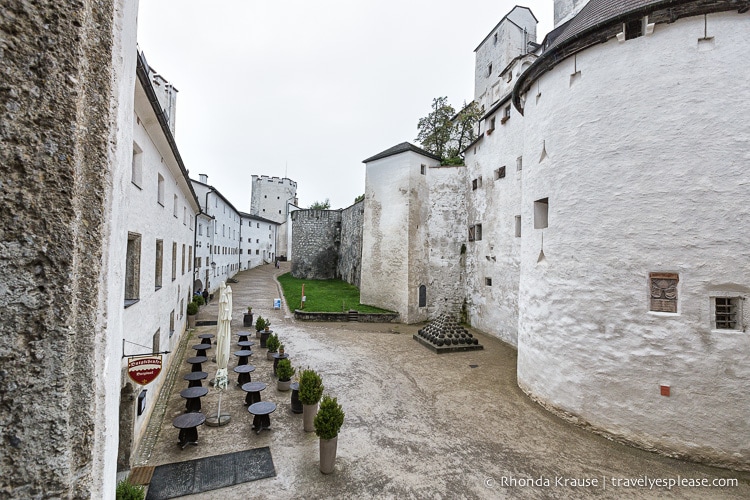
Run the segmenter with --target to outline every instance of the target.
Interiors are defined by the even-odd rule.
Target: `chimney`
[[[205,174],[199,174],[199,181],[204,184],[207,184],[207,175]]]

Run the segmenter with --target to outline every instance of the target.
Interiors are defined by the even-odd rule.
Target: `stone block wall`
[[[316,279],[332,279],[337,277],[337,268],[339,247],[341,239],[341,211],[329,210],[300,210],[292,212],[292,230],[293,234],[292,251],[294,258],[292,262],[291,273],[295,278]]]
[[[293,238],[292,249],[294,257],[292,263],[292,275],[297,278],[318,279],[341,279],[356,286],[360,284],[362,249],[362,232],[364,216],[364,200],[345,209],[339,210],[298,210],[291,213]]]
[[[0,426],[2,444],[0,454],[0,498],[113,498],[116,456],[102,444],[106,439],[107,406],[118,406],[105,398],[108,351],[108,333],[103,312],[107,285],[105,269],[112,167],[118,144],[114,137],[121,59],[113,57],[120,45],[123,15],[120,2],[18,0],[4,3],[0,17],[0,144],[0,164],[4,165],[0,187],[0,297],[4,305],[3,333],[0,337]],[[132,51],[135,56],[135,11],[128,13],[132,22]],[[116,435],[116,417],[108,435]]]
[[[339,247],[339,257],[337,265],[337,277],[345,281],[358,287],[360,286],[362,251],[362,242],[364,215],[364,201],[361,201],[345,209],[341,210],[341,243]]]

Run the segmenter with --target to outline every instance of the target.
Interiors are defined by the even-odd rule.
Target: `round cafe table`
[[[208,393],[208,389],[205,387],[190,387],[185,389],[180,392],[180,396],[186,399],[186,412],[200,412],[201,408],[201,403],[200,398],[204,396]]]
[[[192,347],[196,352],[196,356],[207,356],[207,355],[206,351],[211,347],[209,344],[205,344],[201,343],[202,344],[197,344],[192,346]]]
[[[252,351],[248,350],[238,350],[240,351],[235,351],[233,354],[239,358],[238,363],[238,365],[244,365],[248,363],[248,358],[253,354]]]
[[[266,389],[267,385],[262,382],[249,382],[241,386],[242,390],[248,393],[245,399],[245,405],[251,405],[261,401],[261,396],[260,392]]]
[[[179,429],[178,444],[183,449],[187,444],[198,445],[198,436],[197,427],[205,422],[205,415],[202,413],[186,413],[176,417],[173,421],[173,426]]]
[[[248,406],[248,411],[254,416],[252,428],[256,430],[256,434],[260,434],[261,430],[266,429],[266,430],[270,429],[270,413],[276,410],[276,404],[272,402],[258,402]]]
[[[208,374],[205,372],[199,371],[201,372],[194,372],[190,371],[185,376],[184,374],[183,379],[188,381],[189,383],[188,387],[202,387],[202,383],[201,380],[206,379]]]
[[[215,336],[214,334],[207,333],[198,335],[198,338],[200,338],[202,344],[206,344],[210,347],[212,340]]]
[[[205,356],[197,356],[193,357],[187,358],[186,362],[192,364],[192,372],[198,372],[202,371],[202,363],[207,361],[209,359]]]
[[[252,372],[255,370],[255,366],[248,364],[243,365],[239,365],[233,369],[234,373],[238,373],[237,385],[241,386],[247,383],[252,382],[250,374]]]

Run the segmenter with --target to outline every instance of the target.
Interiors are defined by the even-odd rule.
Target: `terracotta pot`
[[[317,403],[313,405],[307,405],[303,404],[303,428],[305,432],[314,432],[314,419],[317,413],[318,409],[318,405]]]
[[[277,383],[277,389],[280,391],[288,391],[290,390],[291,380],[283,381],[279,380]]]
[[[331,474],[334,470],[337,448],[337,436],[331,439],[320,439],[320,471],[324,474]]]

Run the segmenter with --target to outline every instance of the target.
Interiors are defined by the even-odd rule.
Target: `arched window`
[[[426,286],[424,285],[420,285],[419,290],[419,307],[426,307]]]

